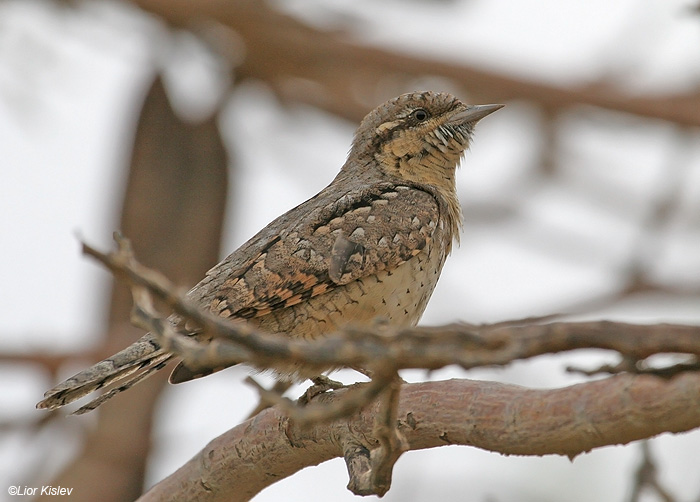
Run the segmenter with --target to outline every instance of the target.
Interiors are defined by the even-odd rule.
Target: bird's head
[[[390,100],[376,108],[364,118],[355,135],[349,159],[361,159],[362,164],[375,159],[377,165],[384,173],[410,181],[433,186],[438,189],[454,192],[454,174],[461,157],[468,148],[476,122],[487,115],[503,107],[503,105],[466,105],[450,94],[429,91],[404,94]]]

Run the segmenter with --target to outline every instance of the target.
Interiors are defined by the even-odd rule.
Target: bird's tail
[[[74,414],[81,414],[94,409],[110,398],[122,391],[129,388],[166,365],[174,355],[162,350],[153,335],[149,333],[128,347],[106,359],[80,372],[51,389],[44,394],[44,399],[35,406],[39,409],[45,409],[54,410],[79,399],[97,390],[118,382],[119,385],[91,401],[74,412]]]

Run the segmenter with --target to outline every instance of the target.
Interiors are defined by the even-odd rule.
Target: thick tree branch
[[[469,445],[505,454],[530,455],[560,454],[571,457],[601,446],[622,444],[667,432],[684,432],[700,426],[700,373],[685,373],[669,380],[647,375],[622,374],[598,381],[552,390],[536,390],[492,382],[457,380],[403,385],[398,406],[399,429],[411,450],[429,448],[451,444]],[[349,443],[358,450],[375,448],[379,441],[374,431],[375,418],[380,405],[375,403],[362,412],[351,417],[302,429],[294,425],[279,407],[270,408],[213,440],[191,460],[140,498],[140,502],[170,500],[175,492],[183,500],[207,502],[248,500],[265,487],[302,469],[345,454]],[[332,402],[341,398],[345,390],[319,395],[319,402]]]

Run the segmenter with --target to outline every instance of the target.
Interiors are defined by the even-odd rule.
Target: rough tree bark
[[[493,382],[465,380],[455,380],[404,385],[401,392],[398,427],[412,450],[457,444],[477,447],[506,454],[527,455],[557,454],[572,457],[597,447],[626,443],[666,432],[683,432],[700,426],[700,373],[686,373],[669,380],[650,375],[617,375],[604,380],[551,390],[536,390]],[[177,499],[200,502],[247,501],[264,488],[304,468],[344,455],[350,442],[368,449],[378,444],[372,427],[379,404],[375,403],[353,417],[299,429],[279,407],[270,408],[214,439],[187,463],[140,498],[139,502],[167,501]],[[320,395],[321,402],[338,398],[338,393]]]

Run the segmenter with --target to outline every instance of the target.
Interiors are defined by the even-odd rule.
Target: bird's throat
[[[456,166],[460,160],[461,152],[432,150],[423,150],[415,154],[406,153],[400,157],[396,156],[393,152],[384,152],[376,157],[384,171],[388,174],[427,188],[436,195],[443,207],[443,213],[445,217],[446,230],[451,234],[452,240],[459,242],[459,235],[462,224],[462,210],[457,196],[455,176]]]

